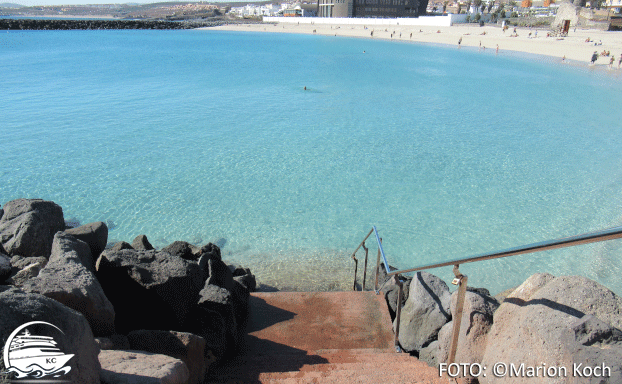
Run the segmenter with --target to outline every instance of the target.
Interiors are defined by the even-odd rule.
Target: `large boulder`
[[[26,291],[39,293],[51,298],[83,314],[89,322],[93,331],[97,335],[108,335],[114,333],[114,325],[115,311],[94,274],[85,264],[93,263],[89,245],[63,232],[58,232],[54,238],[51,257],[45,268],[41,269],[38,275],[24,282],[21,287]]]
[[[153,250],[154,248],[148,240],[146,235],[138,235],[132,242],[131,247],[136,250]]]
[[[99,356],[99,360],[102,368],[101,375],[101,384],[186,384],[189,377],[188,369],[182,361],[169,356],[146,352],[132,351],[102,350]]]
[[[12,269],[11,260],[7,255],[0,253],[0,284],[1,284],[10,277],[12,273]]]
[[[200,257],[204,257],[208,259],[222,260],[221,253],[220,249],[218,245],[212,243],[208,243],[200,248],[199,255]]]
[[[229,353],[236,351],[231,342],[231,338],[228,329],[229,324],[225,320],[225,319],[219,312],[198,306],[193,308],[191,313],[192,323],[190,329],[193,333],[202,337],[205,341],[205,356],[209,356],[213,357],[213,362],[221,359]]]
[[[131,349],[166,355],[179,359],[185,363],[189,371],[189,377],[188,384],[198,384],[203,382],[206,371],[205,350],[205,340],[201,337],[190,333],[170,331],[152,330],[137,330],[129,333],[128,338]]]
[[[622,299],[610,290],[587,278],[578,276],[564,276],[556,278],[547,274],[535,274],[528,279],[506,298],[494,315],[494,322],[488,334],[485,352],[482,361],[482,365],[491,367],[498,362],[514,363],[517,367],[522,363],[527,367],[566,367],[569,382],[586,383],[622,383],[622,338],[619,333],[622,328]],[[575,375],[574,366],[582,364],[581,368],[603,366],[610,367],[610,377],[579,377]],[[517,378],[512,382],[521,383],[549,383],[550,379],[541,376],[529,378]],[[483,384],[504,382],[504,378],[498,378],[493,375],[478,378]]]
[[[481,363],[486,346],[487,334],[492,326],[493,322],[493,315],[499,305],[495,298],[491,297],[487,290],[470,289],[465,293],[465,297],[455,360],[457,363],[477,364]],[[447,363],[453,332],[453,321],[456,321],[456,310],[458,291],[455,291],[452,295],[452,302],[451,306],[452,320],[440,329],[438,339],[439,351],[437,355],[438,363]]]
[[[49,323],[63,331],[56,333],[54,328],[41,324],[36,324],[27,328],[33,335],[52,336],[57,343],[56,347],[66,354],[75,354],[66,364],[72,368],[69,373],[61,378],[77,384],[100,384],[100,364],[98,360],[99,349],[94,340],[89,324],[81,314],[47,297],[33,293],[27,293],[17,288],[6,286],[0,286],[0,347],[3,348],[11,333],[19,327],[29,322],[38,321]],[[43,334],[39,331],[51,331],[51,334]]]
[[[65,232],[88,244],[91,250],[92,258],[91,264],[94,266],[95,261],[99,256],[106,246],[108,238],[108,228],[106,224],[100,221],[83,225],[78,227],[65,230]]]
[[[6,281],[6,283],[11,284],[17,287],[21,287],[27,281],[34,277],[38,276],[40,272],[44,267],[47,263],[33,263],[20,270]]]
[[[116,335],[112,335],[105,337],[99,337],[95,339],[99,346],[101,350],[131,350],[130,345],[127,336],[118,334],[114,334]]]
[[[438,340],[435,340],[419,351],[418,359],[422,361],[427,363],[430,367],[438,367],[439,365],[438,357],[440,349]],[[441,328],[442,333],[443,328]]]
[[[138,329],[172,329],[185,330],[189,312],[199,299],[199,293],[203,286],[203,274],[196,262],[189,261],[165,252],[128,250],[116,251],[110,249],[103,251],[96,264],[97,276],[107,296],[114,305],[117,315],[116,320],[117,330],[123,333]]]
[[[231,291],[218,286],[206,283],[204,288],[200,292],[200,298],[197,305],[201,308],[219,313],[225,321],[227,333],[227,341],[228,345],[235,346],[238,342],[240,338],[238,330],[238,325],[235,306],[235,299]]]
[[[47,264],[48,258],[40,256],[41,257],[31,257],[13,256],[11,259],[11,264],[13,268],[14,273],[36,263],[41,264],[42,268]]]
[[[131,244],[128,243],[124,241],[122,241],[115,243],[111,248],[112,251],[117,251],[126,250],[124,249],[132,250],[134,249]]]
[[[238,276],[234,275],[233,280],[234,280],[246,289],[249,293],[251,292],[255,292],[256,290],[257,285],[255,276],[252,273],[248,272],[250,273],[244,275]]]
[[[207,277],[206,285],[214,285],[225,289],[231,291],[233,288],[233,274],[231,270],[224,262],[219,260],[209,259],[208,262]]]
[[[394,275],[389,278],[389,281],[385,282],[380,290],[380,291],[384,296],[392,313],[393,317],[397,310],[397,304],[399,293],[398,278],[400,281],[402,277]],[[402,288],[403,290],[401,304],[402,308],[406,304],[409,294],[409,290],[412,279],[411,277],[406,277],[402,282]]]
[[[17,199],[4,204],[4,213],[0,221],[0,244],[8,255],[35,256],[42,256],[49,257],[55,232],[64,230],[65,226],[62,208],[53,202],[39,199]]]
[[[189,243],[184,241],[176,241],[171,244],[161,249],[161,251],[169,253],[187,260],[197,260],[199,257],[198,253],[200,249]]]
[[[402,309],[400,321],[399,343],[406,352],[418,351],[437,339],[438,333],[442,326],[451,320],[450,308],[451,296],[448,286],[443,280],[427,272],[417,272],[410,283],[408,300]]]

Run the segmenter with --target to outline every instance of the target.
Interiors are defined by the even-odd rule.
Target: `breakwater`
[[[0,30],[101,30],[140,29],[190,29],[202,27],[210,27],[222,25],[228,23],[222,20],[203,20],[177,22],[161,20],[78,20],[56,19],[0,19]]]

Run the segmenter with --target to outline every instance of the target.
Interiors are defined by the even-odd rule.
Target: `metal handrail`
[[[383,263],[387,272],[387,274],[390,270],[385,254],[383,249],[381,240],[378,234],[377,230],[375,226],[372,227],[377,241],[379,251],[380,251],[382,258]]]
[[[462,318],[463,307],[468,277],[459,272],[459,265],[468,263],[512,256],[585,244],[622,238],[622,226],[615,227],[574,236],[539,242],[489,253],[438,263],[400,270],[391,271],[382,246],[382,240],[379,236],[376,228],[374,225],[370,231],[351,256],[358,265],[355,254],[362,246],[366,251],[365,262],[364,280],[366,275],[367,267],[367,249],[364,244],[373,231],[378,245],[378,254],[376,266],[375,292],[379,295],[378,282],[380,259],[382,258],[388,280],[392,280],[398,287],[398,298],[396,309],[395,347],[397,351],[401,351],[399,344],[399,327],[401,312],[401,303],[403,295],[403,284],[399,278],[400,274],[453,265],[453,272],[456,278],[451,283],[458,286],[458,295],[450,348],[448,356],[448,364],[454,363],[461,321],[456,320]],[[357,272],[355,267],[354,289],[356,289]],[[363,291],[365,288],[365,281],[363,282]]]
[[[524,254],[567,247],[609,240],[622,238],[622,226],[620,226],[594,232],[563,238],[535,243],[499,251],[463,258],[445,262],[432,264],[402,270],[390,271],[386,270],[388,276],[429,269],[446,266],[457,265],[473,262]]]

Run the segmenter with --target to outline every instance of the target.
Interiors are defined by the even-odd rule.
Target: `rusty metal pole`
[[[356,291],[357,273],[358,265],[358,259],[357,261],[356,257],[352,256],[353,259],[355,263],[354,279],[353,286],[353,291]]]
[[[377,295],[378,293],[379,295],[378,282],[379,272],[381,253],[380,248],[378,248],[377,257],[376,269],[375,274],[375,280],[374,289]],[[380,239],[380,243],[382,240],[383,239]]]
[[[399,343],[400,317],[401,319],[401,304],[403,296],[403,284],[400,280],[398,276],[394,276],[397,284],[399,288],[398,291],[398,296],[396,306],[396,315],[395,322],[396,320],[395,335],[395,339],[394,341],[396,352],[401,352],[401,349]]]
[[[364,269],[363,279],[362,290],[365,291],[366,280],[366,276],[368,263],[368,249],[363,243],[363,246],[362,246],[365,252],[365,256]]]
[[[464,301],[468,278],[466,275],[461,274],[458,269],[459,265],[455,265],[453,271],[456,277],[451,283],[458,286],[458,294],[455,315],[453,319],[453,324],[452,337],[447,364],[450,365],[454,363],[457,350],[459,336],[463,311]]]

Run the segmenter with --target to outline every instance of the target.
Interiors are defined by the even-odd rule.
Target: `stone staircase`
[[[396,353],[393,344],[393,333],[388,308],[383,297],[372,292],[278,292],[274,293],[253,293],[250,299],[250,315],[244,347],[239,356],[226,365],[210,369],[208,383],[378,383],[387,384],[396,383],[448,383],[448,379],[439,377],[437,369],[430,367],[407,354]]]

